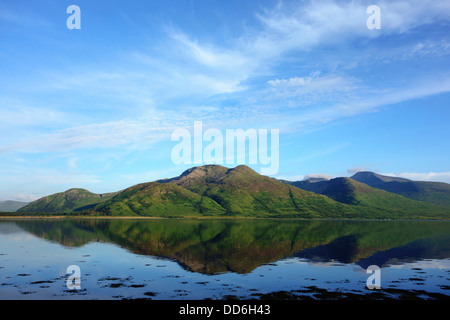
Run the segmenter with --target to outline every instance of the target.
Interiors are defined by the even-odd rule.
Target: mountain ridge
[[[173,217],[241,217],[300,218],[347,218],[418,219],[431,218],[444,219],[450,217],[450,207],[443,206],[412,199],[371,186],[347,177],[340,177],[328,180],[302,181],[292,182],[279,180],[262,175],[245,165],[229,168],[218,165],[206,165],[189,168],[178,176],[135,185],[118,192],[101,195],[92,193],[84,189],[71,189],[39,199],[22,208],[17,212],[24,213],[74,214],[85,215]]]
[[[0,212],[14,212],[23,207],[29,204],[30,202],[17,201],[13,200],[3,200],[5,201],[0,201]]]
[[[382,175],[368,171],[358,172],[351,177],[353,179],[366,184],[372,187],[380,189],[412,199],[426,202],[438,205],[450,206],[450,184],[442,182],[416,181],[403,178],[391,177]]]

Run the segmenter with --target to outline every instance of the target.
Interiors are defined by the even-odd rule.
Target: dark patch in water
[[[23,291],[25,292],[21,292],[21,294],[26,295],[35,293],[37,292],[27,291]]]
[[[38,281],[30,282],[30,284],[43,284],[50,283],[54,283],[54,281],[48,280],[41,280],[43,281]]]
[[[309,286],[306,290],[282,291],[273,292],[265,294],[254,294],[251,296],[258,296],[262,300],[309,300],[313,299],[320,300],[415,300],[442,299],[449,300],[450,297],[440,293],[433,293],[420,290],[414,290],[410,291],[401,289],[392,289],[394,288],[372,291],[367,288],[367,293],[331,291],[313,286]]]
[[[239,300],[239,298],[235,295],[226,295],[222,297],[226,300]]]
[[[120,280],[120,278],[110,277],[108,276],[103,278],[97,279],[100,281],[115,281]]]
[[[425,281],[425,279],[419,278],[410,278],[407,280],[412,281]]]

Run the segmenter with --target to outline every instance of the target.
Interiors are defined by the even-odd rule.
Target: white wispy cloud
[[[277,101],[283,101],[283,107],[296,108],[313,105],[319,102],[323,104],[327,102],[334,101],[352,96],[359,87],[358,84],[359,80],[346,76],[342,76],[335,74],[320,76],[320,72],[309,76],[270,80],[268,82],[269,88],[260,95],[265,96],[264,100],[272,102]]]
[[[49,108],[38,106],[33,106],[16,99],[9,99],[5,98],[0,100],[0,109],[1,115],[0,122],[2,129],[14,127],[41,126],[45,126],[64,123],[69,124],[69,118],[65,112],[54,108]]]
[[[333,177],[329,175],[325,174],[309,174],[307,175],[306,175],[304,179],[306,180],[309,179],[314,179],[316,178],[329,180],[334,178]]]
[[[450,85],[448,81],[427,80],[422,82],[411,82],[400,88],[383,90],[368,87],[362,79],[357,79],[344,73],[301,74],[287,78],[279,77],[274,70],[284,55],[292,51],[308,52],[315,47],[345,42],[363,37],[378,37],[380,33],[374,33],[367,29],[365,24],[367,16],[365,3],[356,2],[309,1],[294,5],[281,2],[276,6],[256,14],[261,27],[248,30],[223,44],[201,41],[179,30],[168,28],[163,55],[159,54],[157,49],[145,46],[122,53],[120,60],[107,60],[99,66],[87,64],[59,72],[53,71],[36,84],[36,88],[49,94],[54,91],[76,93],[99,98],[98,102],[106,106],[115,99],[113,110],[121,115],[117,119],[104,121],[100,119],[90,120],[88,125],[75,125],[53,131],[39,137],[2,145],[0,151],[29,150],[33,152],[82,148],[102,148],[145,140],[149,141],[164,139],[173,128],[189,126],[195,120],[207,119],[211,125],[222,126],[242,123],[271,121],[272,126],[284,128],[296,127],[298,131],[308,126],[322,125],[338,119],[376,110],[381,106],[449,91]],[[378,4],[382,10],[382,30],[391,33],[404,33],[421,25],[448,19],[450,15],[450,5],[434,1],[383,1]],[[6,112],[6,119],[17,119],[30,126],[46,121],[68,117],[63,105],[60,110],[43,110],[39,115],[35,109],[17,109]],[[206,100],[216,95],[224,95],[237,100],[237,106],[220,105],[220,113],[215,106],[205,112],[185,112],[184,106],[204,105]],[[246,82],[262,74],[269,75],[273,79],[263,82],[270,87],[251,89]],[[415,49],[414,55],[445,48],[444,42],[438,46],[427,42]],[[296,111],[295,107],[319,101],[333,102],[321,107]],[[361,85],[365,89],[361,92],[357,92]],[[71,111],[77,108],[71,103]]]
[[[408,60],[413,59],[417,57],[434,56],[440,56],[445,55],[450,53],[450,42],[446,39],[442,39],[438,41],[427,40],[419,42],[411,48],[406,52],[402,54],[401,58]]]
[[[417,181],[426,181],[443,182],[450,183],[450,172],[404,172],[402,173],[382,173],[383,175],[404,178]]]
[[[300,6],[291,3],[287,4],[280,2],[276,8],[267,10],[258,16],[265,28],[264,33],[257,38],[255,47],[269,49],[268,52],[275,53],[283,52],[287,50],[297,49],[308,50],[315,46],[323,44],[337,43],[357,37],[378,37],[383,33],[372,32],[366,27],[367,13],[367,3],[354,1],[345,2],[333,1],[307,1]],[[411,1],[380,1],[376,3],[381,9],[382,32],[401,34],[423,25],[449,19],[450,15],[450,6],[448,2],[415,0]],[[276,42],[277,46],[273,46]]]
[[[407,87],[403,88],[385,89],[381,91],[378,89],[373,89],[365,95],[351,101],[342,101],[332,105],[312,110],[308,109],[290,113],[291,121],[291,126],[306,130],[308,128],[320,125],[325,125],[339,119],[377,111],[381,107],[392,105],[402,102],[425,97],[436,95],[441,93],[450,92],[450,81],[444,80],[438,80],[422,79],[411,84]]]
[[[80,187],[85,188],[87,185],[91,187],[101,183],[101,179],[96,175],[91,173],[75,171],[71,172],[52,168],[48,168],[27,166],[28,167],[16,167],[5,172],[2,169],[2,183],[9,187],[7,190],[3,190],[1,197],[5,199],[11,199],[21,201],[31,201],[43,196],[53,193],[60,192],[75,187]],[[100,192],[108,192],[106,189]]]
[[[369,168],[365,167],[353,167],[355,168],[351,168],[347,169],[347,173],[352,174],[352,175],[358,172],[367,171],[374,171]]]

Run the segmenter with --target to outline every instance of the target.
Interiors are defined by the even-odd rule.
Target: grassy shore
[[[0,219],[68,219],[66,218],[75,219],[171,219],[164,217],[153,217],[131,216],[84,216],[64,215],[0,215]]]

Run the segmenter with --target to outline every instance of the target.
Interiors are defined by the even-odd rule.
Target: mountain
[[[104,215],[119,216],[156,216],[161,217],[195,215],[201,214],[208,215],[222,215],[226,210],[211,199],[202,196],[176,185],[168,183],[164,184],[156,182],[150,182],[136,185],[126,189],[116,196],[92,209],[91,213]]]
[[[35,213],[58,214],[114,216],[188,217],[246,217],[297,218],[344,218],[395,219],[448,219],[450,215],[450,208],[407,198],[397,194],[374,188],[350,178],[337,178],[329,180],[292,182],[280,181],[260,174],[243,164],[232,169],[217,165],[204,165],[187,170],[177,177],[138,184],[116,193],[98,195],[83,189],[72,189],[42,198],[20,209],[19,213]]]
[[[343,203],[366,208],[367,212],[371,212],[375,210],[400,214],[426,215],[428,211],[438,215],[445,214],[445,212],[449,212],[450,208],[445,207],[411,199],[400,195],[382,190],[357,181],[351,178],[341,177],[325,181],[312,182],[304,181],[292,182],[292,184],[302,189],[325,195],[330,198]]]
[[[355,181],[348,178],[333,178],[335,179],[317,181],[305,180],[301,181],[291,182],[292,185],[296,186],[301,189],[325,195],[333,199],[342,203],[350,204],[355,205],[359,204],[360,202],[357,198],[358,193],[369,193],[377,190],[371,190],[371,188],[364,184]]]
[[[7,201],[0,201],[0,212],[14,212],[23,207],[30,203],[29,202],[25,202],[9,200],[5,200]]]
[[[218,165],[206,165],[189,169],[177,177],[137,185],[125,190],[118,195],[93,209],[94,213],[113,215],[173,216],[197,215],[208,216],[241,216],[264,217],[341,217],[346,214],[353,214],[354,210],[327,197],[299,189],[266,176],[260,175],[249,167],[242,165],[231,169]]]
[[[371,172],[359,172],[354,175],[351,178],[355,180],[366,184],[372,187],[380,189],[412,199],[445,206],[450,206],[450,184],[439,182],[415,181],[403,178],[392,177],[386,176]]]
[[[17,212],[28,213],[67,213],[86,209],[97,205],[113,197],[116,193],[96,194],[84,189],[74,188],[64,192],[58,193],[41,198],[19,209]]]

